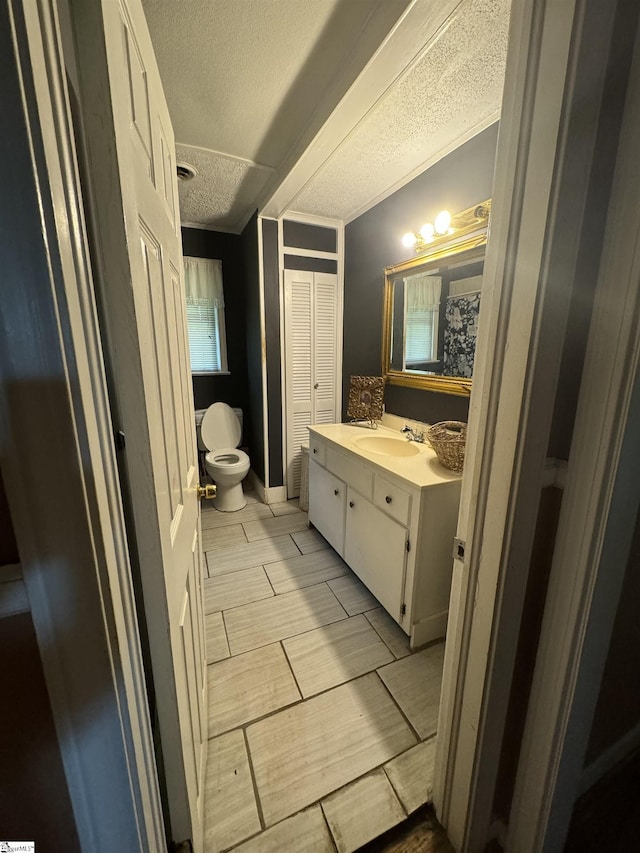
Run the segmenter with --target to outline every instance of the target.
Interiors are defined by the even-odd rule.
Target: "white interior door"
[[[116,414],[126,439],[123,467],[130,492],[168,794],[171,830],[175,842],[191,838],[196,851],[203,850],[203,808],[207,734],[206,670],[201,582],[201,547],[199,539],[198,473],[193,420],[193,402],[188,352],[173,133],[140,0],[103,0],[101,9],[94,4],[78,4],[76,24],[89,160],[101,168],[89,168],[102,264],[101,301],[107,329],[107,359],[111,369]],[[104,48],[107,68],[100,67],[100,46]]]
[[[313,424],[335,422],[337,418],[337,328],[338,294],[337,274],[285,270],[284,277],[285,366],[287,467],[287,497],[292,498],[300,494],[301,462],[301,445],[308,442],[308,427]]]

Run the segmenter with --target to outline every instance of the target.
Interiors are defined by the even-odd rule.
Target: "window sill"
[[[226,376],[231,375],[230,371],[197,371],[199,372],[192,371],[192,376]]]

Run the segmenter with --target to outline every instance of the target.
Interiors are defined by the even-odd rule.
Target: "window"
[[[428,362],[437,361],[438,323],[442,277],[418,274],[405,278],[405,369],[415,369]]]
[[[227,363],[222,264],[220,260],[189,257],[184,257],[185,287],[191,370],[193,374],[228,373]]]

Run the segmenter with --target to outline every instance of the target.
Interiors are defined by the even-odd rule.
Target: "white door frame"
[[[3,245],[3,274],[11,289],[10,298],[3,299],[0,326],[0,405],[2,428],[2,468],[78,835],[83,852],[116,849],[155,851],[165,848],[165,840],[107,393],[80,193],[55,0],[3,0],[0,11],[4,48],[1,52],[4,132],[0,140],[4,161],[13,164],[4,176],[0,212],[12,240]]]
[[[63,65],[57,35],[54,0],[4,0],[17,18],[26,17],[26,42],[20,31],[13,39],[23,71],[21,102],[5,115],[17,135],[25,121],[30,135],[30,169],[12,170],[3,183],[3,216],[12,215],[17,234],[9,262],[22,285],[3,306],[0,404],[4,434],[2,464],[77,825],[83,849],[161,849],[164,840],[101,353],[73,152]],[[468,470],[463,500],[469,549],[463,567],[456,565],[457,588],[465,599],[451,617],[453,642],[447,665],[443,706],[457,712],[443,721],[435,786],[436,804],[450,832],[472,850],[490,816],[479,814],[478,805],[494,792],[496,737],[503,715],[504,683],[510,684],[512,637],[517,630],[531,534],[526,521],[538,496],[548,430],[545,405],[555,388],[555,374],[543,382],[539,372],[555,373],[556,334],[567,317],[550,314],[548,226],[574,240],[581,218],[578,204],[571,224],[558,221],[561,178],[554,156],[557,142],[566,143],[562,101],[571,58],[568,49],[574,3],[515,2],[492,231],[487,256],[487,298],[496,306],[483,332],[485,355],[480,360],[470,413],[470,456],[480,460]],[[87,726],[87,703],[101,696],[95,728]],[[7,161],[16,162],[15,133],[3,138]],[[457,680],[451,674],[456,655],[461,668]],[[545,86],[544,113],[540,114],[540,87]],[[522,271],[522,262],[535,262],[533,270]],[[2,53],[3,67],[14,58]]]
[[[600,119],[600,98],[606,74],[613,11],[569,0],[516,0],[513,4],[489,243],[485,263],[480,337],[470,407],[467,464],[462,491],[458,535],[467,544],[463,563],[455,560],[438,732],[434,786],[435,809],[456,849],[467,851],[483,850],[488,834],[547,449],[589,186],[588,181]],[[589,60],[581,52],[590,39]]]
[[[294,211],[287,211],[277,219],[278,227],[278,243],[279,277],[281,366],[281,419],[282,429],[283,479],[285,491],[287,487],[288,443],[286,347],[285,338],[286,334],[284,285],[284,254],[300,256],[333,259],[337,261],[337,303],[336,326],[336,400],[335,409],[337,422],[341,421],[342,403],[342,382],[344,319],[344,224],[341,220],[307,214],[301,214]],[[284,220],[336,229],[337,240],[335,253],[317,251],[284,246]]]
[[[562,849],[581,778],[589,736],[640,503],[640,456],[637,439],[640,429],[640,176],[636,163],[640,143],[640,31],[638,27],[612,191],[574,435],[535,672],[517,776],[508,835],[508,849],[522,853]]]

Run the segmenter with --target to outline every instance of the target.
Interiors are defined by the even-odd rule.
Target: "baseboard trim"
[[[266,503],[279,503],[287,501],[287,491],[285,486],[280,486],[278,487],[273,487],[265,489],[266,497]]]
[[[582,796],[602,778],[622,762],[631,753],[640,747],[640,724],[631,730],[603,753],[583,770],[580,779],[578,796]]]
[[[286,486],[282,486],[267,488],[254,471],[251,468],[247,478],[251,489],[255,491],[261,501],[266,504],[285,502],[287,499],[287,493]]]
[[[445,610],[428,617],[414,624],[412,628],[411,639],[411,648],[414,649],[433,641],[445,637],[448,617],[448,610]]]

